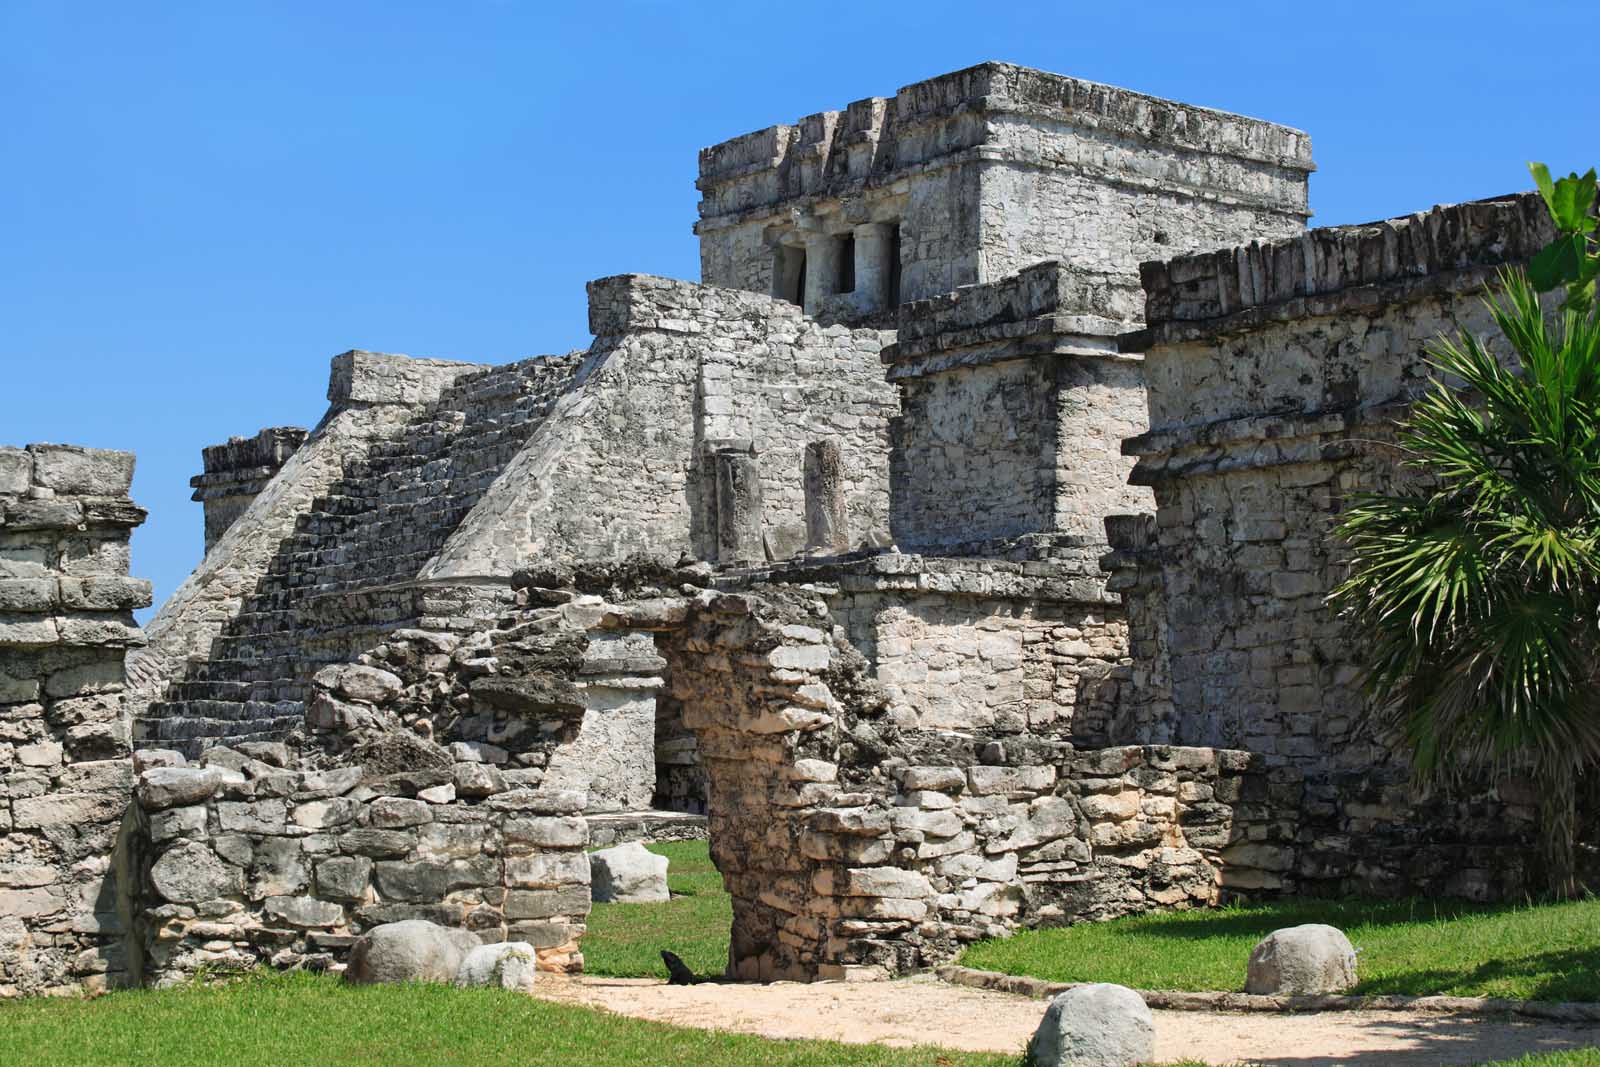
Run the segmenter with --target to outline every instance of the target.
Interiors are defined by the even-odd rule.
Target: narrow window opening
[[[888,271],[888,306],[892,308],[898,306],[901,302],[901,251],[900,228],[899,224],[893,224],[890,229],[887,245]]]
[[[775,250],[772,295],[778,298],[798,305],[803,304],[805,288],[806,258],[804,248],[780,247]]]
[[[856,285],[855,254],[856,242],[853,234],[840,238],[839,255],[839,275],[835,293],[846,294],[854,292]]]

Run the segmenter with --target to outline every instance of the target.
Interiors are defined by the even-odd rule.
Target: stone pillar
[[[818,314],[827,298],[835,294],[835,288],[840,272],[840,253],[841,243],[836,236],[824,233],[808,234],[806,246],[806,274],[804,300],[804,312],[809,315]]]
[[[804,460],[804,493],[807,541],[806,548],[809,553],[832,555],[848,551],[849,535],[845,503],[845,476],[842,452],[837,438],[826,438],[806,444]]]
[[[204,506],[205,550],[209,551],[306,439],[308,431],[295,427],[265,428],[250,438],[232,437],[224,444],[202,448],[204,471],[189,481],[195,491],[191,498]]]
[[[854,231],[856,296],[857,309],[865,313],[877,312],[888,307],[892,265],[889,258],[893,253],[893,224],[867,223],[856,227]]]
[[[0,946],[0,997],[71,989],[99,991],[127,980],[129,970],[114,859],[132,780],[130,738],[123,707],[124,655],[145,642],[132,613],[151,602],[151,585],[127,575],[129,535],[146,515],[127,498],[135,463],[132,454],[39,443],[24,449],[0,447],[0,720],[6,727],[0,749]]]
[[[717,452],[714,458],[716,477],[716,531],[717,561],[724,563],[758,563],[764,561],[761,490],[759,468],[756,458],[748,452],[727,450]]]

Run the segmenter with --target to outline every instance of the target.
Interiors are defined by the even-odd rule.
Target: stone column
[[[806,274],[804,300],[804,312],[809,315],[817,315],[828,296],[832,296],[840,273],[840,241],[836,236],[824,233],[812,233],[807,236],[806,249]]]
[[[854,231],[856,295],[856,303],[859,310],[868,313],[882,310],[888,306],[892,268],[889,257],[893,251],[892,224],[868,223],[856,227]]]
[[[760,473],[756,458],[747,452],[719,451],[714,456],[716,479],[716,531],[717,561],[725,563],[758,563],[764,561],[761,521],[762,515]]]
[[[0,651],[0,723],[4,724],[0,779],[0,896],[0,996],[72,989],[96,993],[131,980],[120,895],[115,855],[133,778],[129,732],[123,701],[125,655],[145,642],[132,613],[151,604],[151,583],[127,576],[129,536],[146,516],[127,496],[135,464],[131,453],[36,443],[24,449],[0,447],[0,574]]]
[[[837,438],[826,438],[806,444],[804,460],[804,496],[807,540],[806,547],[809,553],[832,555],[848,551],[849,535],[845,503],[845,476],[842,452]]]

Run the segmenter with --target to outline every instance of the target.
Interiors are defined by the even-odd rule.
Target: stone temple
[[[352,350],[332,358],[327,412],[314,429],[271,428],[206,449],[194,496],[204,507],[206,556],[146,628],[132,624],[151,588],[129,575],[132,455],[44,444],[0,450],[0,993],[177,981],[200,970],[342,965],[355,935],[376,924],[414,916],[536,945],[544,969],[579,969],[589,899],[587,845],[706,834],[735,906],[728,974],[743,979],[873,977],[926,967],[1007,930],[1269,894],[1519,895],[1529,885],[1538,814],[1526,786],[1419,796],[1403,760],[1367,731],[1353,642],[1323,601],[1343,567],[1330,527],[1347,496],[1399,478],[1385,435],[1427,376],[1421,346],[1439,331],[1486,325],[1477,293],[1500,265],[1524,261],[1552,235],[1536,197],[1510,196],[1359,226],[1307,230],[1311,140],[1290,128],[1014,66],[987,63],[703,149],[699,162],[701,283],[622,274],[589,284],[590,348],[491,366]]]

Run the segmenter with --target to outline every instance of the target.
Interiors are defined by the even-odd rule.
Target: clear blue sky
[[[312,425],[323,411],[328,357],[352,347],[493,362],[586,345],[584,281],[629,270],[697,279],[694,179],[698,147],[988,59],[1011,61],[1293,125],[1311,133],[1319,166],[1310,194],[1320,225],[1360,221],[1528,187],[1525,159],[1571,170],[1600,162],[1600,119],[1588,98],[1595,23],[1593,2],[1208,3],[844,2],[706,4],[633,0],[547,5],[506,0],[130,3],[0,0],[0,444],[52,440],[137,451],[136,498],[152,515],[135,539],[134,567],[165,597],[200,558],[201,509],[187,500],[202,446],[273,424]]]

